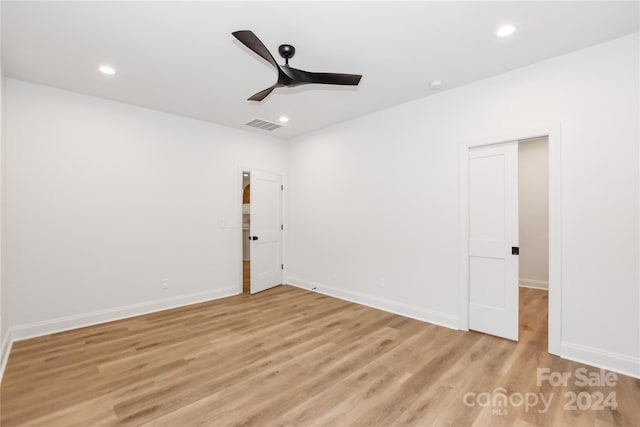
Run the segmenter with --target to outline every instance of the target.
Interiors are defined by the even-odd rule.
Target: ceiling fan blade
[[[248,100],[257,101],[261,101],[269,95],[275,88],[275,85],[271,87],[266,89],[255,94],[249,98],[248,99]]]
[[[233,32],[232,35],[238,39],[242,43],[260,56],[271,64],[276,68],[278,68],[278,65],[273,57],[265,46],[260,40],[252,31],[246,30],[242,30]]]
[[[362,75],[334,73],[318,73],[299,70],[295,70],[302,74],[304,83],[339,85],[346,85],[357,86],[362,78]]]

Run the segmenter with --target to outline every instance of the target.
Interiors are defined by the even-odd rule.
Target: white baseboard
[[[239,294],[238,286],[233,286],[214,290],[162,299],[86,313],[10,327],[9,333],[14,341],[26,339],[79,328],[117,320],[202,302]]]
[[[422,308],[403,303],[338,288],[316,283],[309,282],[291,277],[287,281],[288,284],[307,290],[313,290],[322,294],[345,300],[378,309],[418,320],[458,330],[459,322],[458,316]]]
[[[544,281],[540,280],[525,278],[520,278],[519,280],[519,284],[522,288],[523,287],[548,290],[549,286],[548,281]]]
[[[1,383],[6,368],[10,353],[13,342],[10,331],[8,331],[3,338],[0,349],[0,383]]]
[[[567,359],[615,372],[632,377],[640,379],[640,358],[633,357],[605,351],[598,349],[564,341],[561,344],[561,357]]]

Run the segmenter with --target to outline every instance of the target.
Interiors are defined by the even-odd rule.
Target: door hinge
[[[283,224],[281,224],[281,230],[285,229],[283,228]]]
[[[281,183],[281,191],[283,191],[284,187]]]
[[[281,265],[281,269],[282,271],[284,267],[282,263]]]

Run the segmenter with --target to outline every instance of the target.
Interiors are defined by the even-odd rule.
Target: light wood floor
[[[620,375],[615,388],[536,387],[536,368],[545,367],[561,372],[585,366],[546,354],[546,292],[522,288],[521,341],[517,343],[474,332],[455,331],[287,286],[282,286],[251,296],[242,295],[15,343],[1,389],[1,426],[63,426],[134,425],[163,426],[290,425],[467,426],[509,425],[520,426],[640,426],[640,381]],[[490,392],[502,386],[510,393],[538,392],[555,395],[548,413],[509,407],[507,415],[492,415],[491,408],[464,406],[463,398],[467,392]],[[613,391],[617,392],[618,410],[564,411],[564,391]]]
[[[250,294],[250,261],[244,261],[243,259],[243,294]]]

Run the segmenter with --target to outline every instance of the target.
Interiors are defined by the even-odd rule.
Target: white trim
[[[89,326],[169,309],[231,296],[238,294],[236,286],[232,286],[214,290],[162,299],[102,310],[54,319],[9,327],[12,340],[16,341]]]
[[[469,250],[468,246],[469,234],[468,223],[469,219],[468,204],[468,150],[473,147],[496,144],[516,140],[521,140],[544,136],[548,136],[549,202],[549,319],[548,352],[557,355],[561,355],[561,315],[562,275],[561,271],[562,263],[561,254],[562,243],[561,176],[561,125],[551,125],[535,129],[516,131],[503,135],[485,137],[461,143],[459,151],[460,158],[459,207],[460,252],[459,263],[460,267],[459,284],[460,299],[459,304],[459,329],[468,331],[469,325],[468,309],[469,304],[468,269],[468,258]]]
[[[306,281],[291,277],[288,281],[290,285],[304,289],[318,292],[322,294],[392,313],[441,326],[453,329],[458,329],[459,320],[458,316],[446,313],[426,309],[403,303],[382,298],[345,290],[330,286]]]
[[[591,347],[563,341],[562,344],[562,357],[574,361],[616,372],[621,374],[640,379],[640,358],[633,357],[605,351]]]
[[[459,304],[459,329],[465,331],[469,331],[469,288],[468,284],[469,278],[469,204],[468,199],[469,187],[468,183],[469,165],[469,145],[461,144],[459,151],[460,161],[460,166],[459,175],[460,179],[459,186],[459,204],[460,208],[459,229],[459,252],[460,256],[459,261],[459,291],[460,295]]]
[[[3,340],[2,341],[0,349],[0,384],[2,381],[3,377],[8,361],[10,352],[12,347],[13,341],[11,334],[8,330]]]
[[[534,279],[524,278],[520,278],[519,281],[519,285],[520,287],[524,287],[536,289],[548,290],[548,285],[549,287],[548,281]]]

